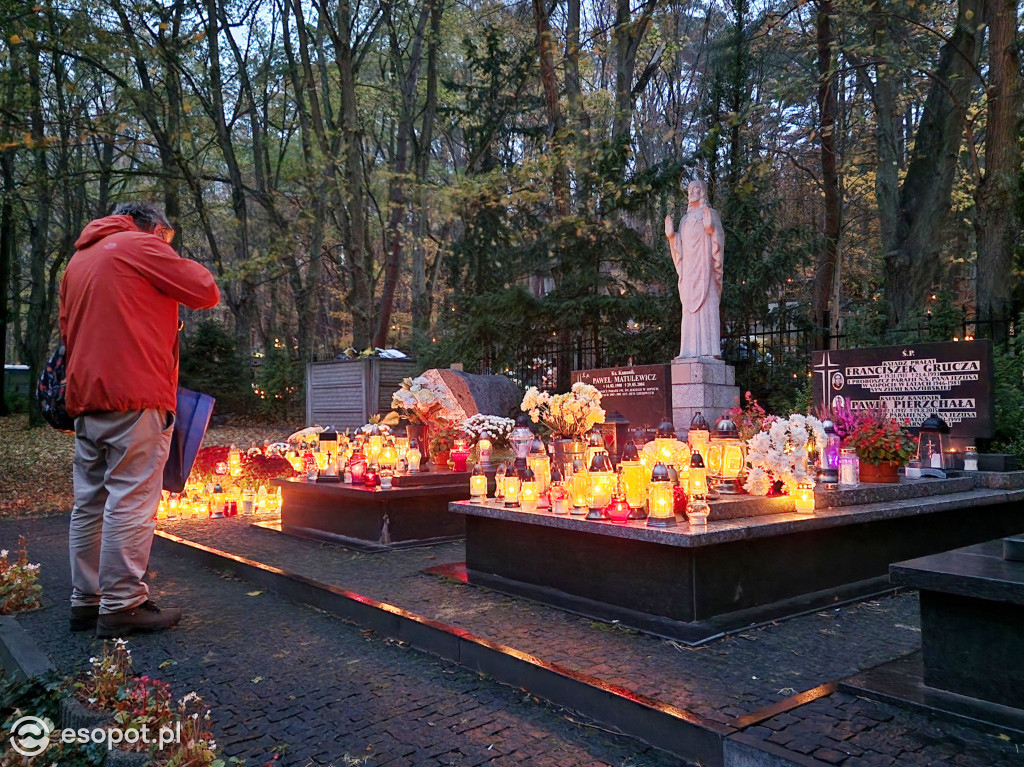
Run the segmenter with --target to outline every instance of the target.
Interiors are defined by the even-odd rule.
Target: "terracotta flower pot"
[[[877,463],[872,463],[865,461],[860,461],[859,478],[862,483],[897,483],[899,479],[898,469],[900,464],[896,461],[892,461]]]

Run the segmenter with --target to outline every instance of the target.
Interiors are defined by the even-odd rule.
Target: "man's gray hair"
[[[110,215],[130,215],[139,229],[146,232],[153,232],[158,225],[162,225],[167,228],[172,228],[163,210],[154,204],[143,202],[136,201],[117,204]]]

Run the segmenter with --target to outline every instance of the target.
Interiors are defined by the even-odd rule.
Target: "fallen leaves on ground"
[[[27,415],[15,415],[0,418],[0,517],[25,516],[36,516],[67,511],[73,506],[72,473],[74,450],[74,437],[45,426],[29,428]],[[295,425],[247,425],[241,426],[230,425],[211,427],[203,441],[204,446],[237,444],[243,451],[253,443],[261,446],[265,440],[281,441],[297,429]]]

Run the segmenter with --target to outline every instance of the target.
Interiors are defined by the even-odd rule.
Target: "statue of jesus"
[[[706,357],[721,359],[721,346],[719,310],[722,291],[724,232],[719,213],[707,204],[707,185],[698,179],[688,184],[688,210],[680,221],[678,230],[674,230],[671,215],[665,218],[665,231],[678,277],[678,290],[682,306],[681,337],[679,359]]]

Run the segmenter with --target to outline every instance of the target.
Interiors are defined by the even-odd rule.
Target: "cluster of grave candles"
[[[517,455],[516,462],[499,464],[491,481],[484,467],[478,464],[470,478],[470,498],[476,502],[531,511],[545,511],[554,514],[579,515],[593,520],[608,519],[618,522],[646,519],[649,526],[664,527],[675,525],[677,512],[685,512],[692,524],[706,524],[709,510],[706,500],[709,492],[707,471],[701,451],[708,452],[707,429],[691,428],[687,444],[678,440],[671,422],[660,425],[656,437],[639,449],[632,439],[623,445],[616,464],[609,455],[601,431],[594,430],[585,449],[573,454],[572,460],[556,461],[551,459],[540,437],[512,441]]]

